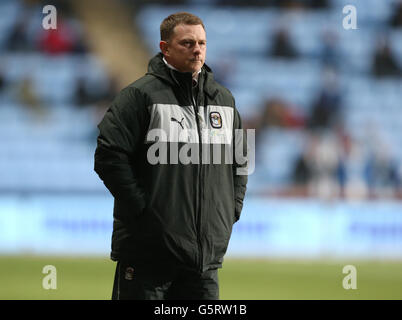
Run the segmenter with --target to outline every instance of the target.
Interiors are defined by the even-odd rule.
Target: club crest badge
[[[214,128],[222,128],[222,118],[219,112],[210,112],[209,118],[210,120],[211,126]]]
[[[125,271],[125,279],[128,280],[133,280],[134,273],[134,269],[131,267],[127,267]]]

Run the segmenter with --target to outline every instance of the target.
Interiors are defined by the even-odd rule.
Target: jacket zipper
[[[199,109],[196,98],[194,97],[192,88],[192,86],[190,90],[191,92],[191,102],[194,108],[197,127],[198,138],[199,142],[199,172],[198,170],[199,192],[198,191],[199,198],[198,213],[196,221],[197,231],[197,239],[199,251],[199,264],[200,272],[203,272],[203,255],[201,237],[201,229],[202,223],[201,225],[202,208],[201,203],[202,205],[202,184],[201,180],[202,160],[202,138],[200,124],[200,118],[198,113]]]
[[[198,207],[198,211],[196,214],[197,240],[199,252],[199,270],[202,274],[203,270],[203,255],[201,239],[201,213],[202,193],[201,195],[202,189],[201,177],[202,151],[202,139],[200,126],[199,121],[198,108],[199,108],[196,100],[194,97],[192,89],[192,82],[190,85],[190,96],[185,98],[190,98],[190,103],[193,107],[195,114],[199,144],[199,172],[198,170],[199,184],[198,200],[199,204]],[[183,89],[183,88],[174,76],[172,70],[170,70],[172,78],[173,78],[177,85]],[[183,91],[186,92],[186,90]]]

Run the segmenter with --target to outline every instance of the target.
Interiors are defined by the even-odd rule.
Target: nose
[[[199,43],[196,43],[194,47],[194,53],[201,53],[201,47]]]

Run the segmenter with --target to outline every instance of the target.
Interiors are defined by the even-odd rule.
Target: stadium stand
[[[208,44],[207,62],[233,93],[246,128],[256,128],[268,100],[281,99],[289,106],[289,110],[299,116],[302,124],[295,127],[280,124],[257,127],[257,170],[250,178],[249,190],[251,194],[300,195],[293,188],[296,167],[303,154],[308,154],[305,165],[309,178],[302,185],[307,196],[321,196],[317,190],[334,184],[335,196],[346,197],[356,195],[353,185],[364,191],[363,197],[388,197],[401,198],[402,160],[402,120],[401,116],[402,78],[399,74],[376,77],[373,72],[374,56],[380,42],[387,38],[396,64],[402,67],[402,30],[394,15],[398,1],[357,0],[352,2],[357,8],[358,30],[345,30],[342,26],[342,8],[350,2],[346,0],[331,0],[322,8],[314,9],[306,5],[310,1],[293,1],[297,6],[290,9],[277,5],[277,1],[236,1],[229,5],[224,1],[183,1],[168,6],[152,5],[158,1],[137,1],[132,28],[140,30],[150,56],[158,51],[159,25],[162,19],[172,12],[184,10],[194,12],[203,19],[207,28]],[[3,0],[0,4],[0,145],[0,188],[1,192],[60,191],[78,191],[105,192],[105,188],[93,172],[93,156],[97,124],[102,113],[98,106],[99,97],[107,93],[111,80],[102,60],[87,49],[81,37],[83,25],[72,13],[63,18],[75,37],[76,45],[62,47],[59,54],[49,52],[38,45],[40,37],[41,9],[21,1]],[[324,128],[318,129],[309,126],[315,104],[327,83],[334,84],[339,96],[339,116]],[[284,28],[298,55],[292,58],[273,56],[274,34]],[[92,98],[88,104],[80,105],[77,101],[79,82]],[[330,109],[333,91],[330,85],[321,111],[325,113]]]
[[[110,80],[99,59],[85,50],[76,50],[75,45],[80,44],[83,39],[71,37],[69,45],[64,45],[71,34],[66,33],[54,34],[45,48],[41,39],[45,34],[42,24],[42,6],[21,1],[2,1],[0,5],[1,19],[0,46],[1,50],[0,69],[3,84],[0,93],[0,137],[2,149],[0,153],[0,191],[5,192],[37,192],[83,191],[104,190],[93,171],[93,155],[96,132],[96,102],[80,107],[76,102],[78,79],[85,79],[89,91],[99,95],[107,89]],[[63,16],[63,23],[72,30],[80,30],[81,24],[71,15]],[[19,36],[15,36],[17,28]],[[17,37],[20,44],[16,45]],[[78,31],[75,36],[81,36]]]

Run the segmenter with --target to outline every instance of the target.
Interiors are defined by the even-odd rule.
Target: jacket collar
[[[169,68],[163,60],[163,54],[159,51],[150,61],[148,65],[148,70],[147,74],[150,74],[162,80],[167,82],[171,85],[177,85],[177,74],[181,77],[188,78],[190,84],[191,83],[192,73],[181,73]],[[202,68],[199,76],[199,80],[204,81],[203,86],[203,91],[208,95],[210,99],[214,99],[218,93],[219,90],[216,87],[212,71],[208,65],[204,64]]]
[[[165,64],[171,69],[179,72],[180,71],[166,61],[165,57],[162,58],[162,59]],[[202,70],[200,69],[195,76],[193,74],[192,78],[194,82],[195,80],[198,84],[199,77],[199,73],[200,74]]]

